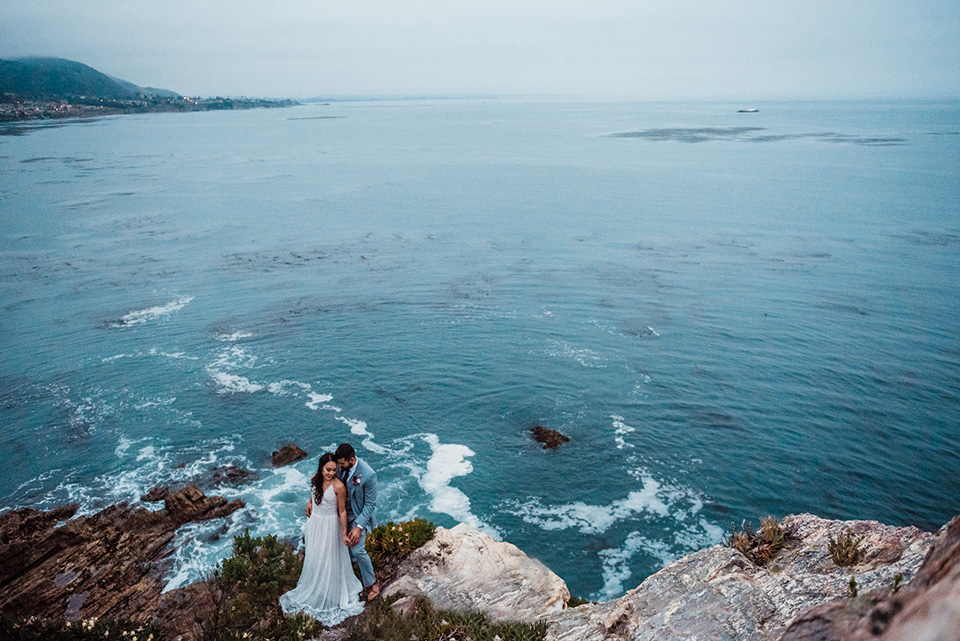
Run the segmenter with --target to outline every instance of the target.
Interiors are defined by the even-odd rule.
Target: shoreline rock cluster
[[[960,638],[960,515],[935,534],[910,527],[892,527],[872,521],[834,521],[803,513],[786,517],[781,524],[792,535],[774,560],[761,567],[733,548],[719,545],[691,554],[660,570],[618,599],[569,607],[570,594],[563,579],[510,543],[497,541],[466,525],[438,529],[434,538],[403,561],[383,594],[400,612],[416,608],[416,597],[425,597],[438,608],[482,612],[493,621],[548,622],[548,641],[681,640],[693,639],[774,641],[909,640],[955,641]],[[17,510],[0,515],[0,609],[7,615],[75,619],[113,617],[158,625],[172,639],[194,639],[193,620],[212,606],[203,581],[162,595],[162,571],[176,530],[188,522],[221,518],[244,506],[242,501],[206,496],[195,485],[166,493],[163,510],[153,511],[120,503],[94,515],[76,517],[76,504],[45,512]],[[867,552],[853,567],[838,567],[829,553],[829,542],[845,532],[860,537]],[[852,584],[860,594],[851,598]],[[242,475],[229,469],[231,479]]]

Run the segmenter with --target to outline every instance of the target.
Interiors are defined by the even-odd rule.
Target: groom
[[[376,579],[372,563],[365,549],[366,534],[377,526],[375,510],[377,491],[377,475],[368,464],[357,458],[354,448],[346,443],[342,443],[333,454],[338,464],[338,477],[346,485],[347,493],[346,507],[348,522],[347,543],[352,558],[359,565],[361,578],[368,601],[377,597],[381,588],[380,584]]]

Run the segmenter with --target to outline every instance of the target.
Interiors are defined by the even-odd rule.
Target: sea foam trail
[[[141,310],[132,311],[124,315],[114,326],[127,326],[144,323],[166,316],[181,309],[194,300],[194,296],[185,296],[179,298],[164,305],[156,306]]]
[[[469,525],[487,533],[498,539],[500,534],[493,528],[484,523],[472,513],[470,499],[463,491],[450,485],[453,479],[470,474],[473,470],[473,465],[469,460],[475,453],[465,445],[441,443],[437,434],[428,433],[419,435],[431,447],[432,455],[426,465],[426,471],[418,475],[418,484],[432,498],[428,507],[433,512],[449,515],[459,522]]]

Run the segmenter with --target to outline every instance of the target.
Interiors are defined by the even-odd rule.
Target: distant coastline
[[[133,83],[109,76],[85,64],[60,58],[45,58],[33,57],[14,60],[0,60],[0,122],[12,122],[72,118],[85,118],[135,113],[183,112],[285,107],[297,105],[293,100],[278,100],[216,97],[212,98],[189,97],[171,90],[139,86]]]
[[[89,99],[83,100],[63,98],[58,100],[21,100],[8,94],[5,101],[0,102],[0,123],[69,118],[88,118],[122,114],[207,111],[289,107],[299,104],[295,101],[239,98],[164,98],[140,100],[126,99]]]

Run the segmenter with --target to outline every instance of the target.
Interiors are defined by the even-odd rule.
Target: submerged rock
[[[538,442],[543,444],[543,449],[553,449],[566,442],[570,442],[570,438],[557,431],[540,426],[536,426],[530,430],[534,439]]]
[[[281,467],[298,461],[308,456],[307,452],[303,450],[295,444],[289,444],[272,453],[271,459],[273,467]]]
[[[210,468],[213,473],[211,481],[214,485],[238,485],[251,480],[255,480],[259,477],[256,473],[231,465],[227,465]]]
[[[433,539],[410,555],[398,569],[399,578],[385,589],[384,595],[426,596],[437,608],[474,611],[479,609],[494,621],[504,620],[534,622],[551,613],[561,612],[569,598],[569,592],[563,580],[536,559],[532,559],[512,544],[497,541],[463,523],[449,530],[439,526]]]

